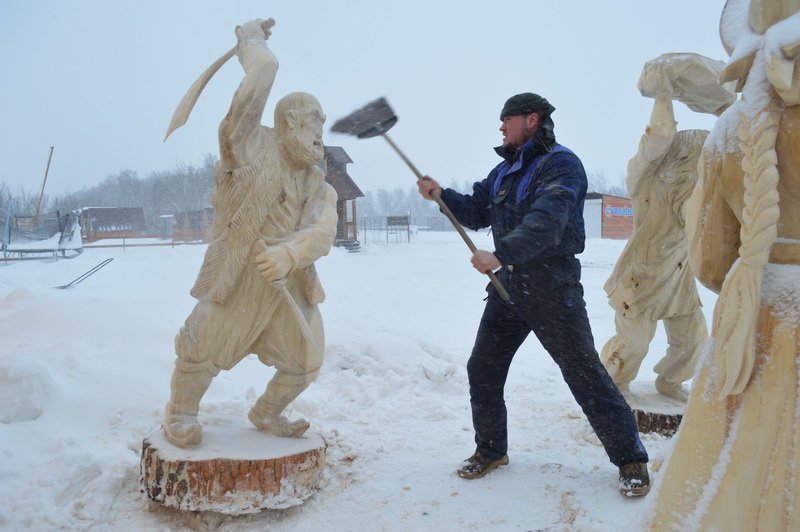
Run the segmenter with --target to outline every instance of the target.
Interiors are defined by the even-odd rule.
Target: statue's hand
[[[258,39],[267,40],[271,35],[271,29],[275,24],[275,20],[272,18],[268,18],[267,20],[257,19],[248,22],[240,26],[236,26],[235,31],[238,40],[240,41],[248,39]]]
[[[638,83],[638,87],[642,95],[650,97],[667,96],[672,96],[673,90],[670,69],[670,65],[667,61],[656,59],[645,63]]]
[[[255,256],[255,260],[257,269],[266,280],[270,282],[274,282],[284,278],[294,269],[295,265],[294,259],[290,253],[287,245],[281,244],[270,246],[266,246],[263,241],[259,241],[256,250],[263,250]]]

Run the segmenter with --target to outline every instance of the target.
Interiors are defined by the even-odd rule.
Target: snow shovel
[[[423,175],[386,133],[394,126],[398,119],[386,99],[382,97],[369,103],[345,117],[336,121],[331,128],[332,132],[354,135],[361,139],[374,137],[379,135],[383,137],[409,167],[419,180]],[[433,199],[458,232],[473,254],[478,250],[448,207],[444,203],[438,194],[433,194]],[[506,301],[510,300],[510,295],[492,271],[488,271],[487,274],[501,298]]]
[[[66,289],[71,288],[75,286],[83,281],[87,278],[95,273],[100,269],[105,266],[113,260],[113,258],[108,258],[103,261],[69,283],[59,286],[53,287],[59,289]]]

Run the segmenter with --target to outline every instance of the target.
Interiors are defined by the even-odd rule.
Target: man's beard
[[[294,161],[299,164],[307,166],[314,165],[323,159],[324,155],[324,147],[320,144],[314,144],[314,138],[305,138],[290,131],[284,140],[284,142],[288,156]]]

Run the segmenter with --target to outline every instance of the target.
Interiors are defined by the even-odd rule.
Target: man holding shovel
[[[580,262],[574,256],[584,250],[583,204],[588,184],[582,164],[572,151],[556,143],[551,115],[555,108],[544,98],[529,92],[509,97],[500,114],[503,144],[495,150],[503,159],[484,180],[474,184],[471,196],[443,188],[427,175],[418,180],[419,192],[428,200],[439,196],[461,224],[472,229],[492,227],[495,251],[475,250],[471,262],[480,273],[496,272],[511,298],[505,302],[490,283],[487,289],[489,296],[467,367],[477,450],[456,472],[465,479],[480,478],[498,466],[507,464],[507,426],[504,385],[514,355],[531,330],[558,365],[570,390],[587,417],[612,462],[619,467],[619,490],[625,496],[642,496],[649,492],[648,455],[640,440],[634,415],[604,368],[595,349],[580,282]]]

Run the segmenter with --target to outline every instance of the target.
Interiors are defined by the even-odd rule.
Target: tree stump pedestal
[[[657,392],[654,382],[632,382],[630,386],[630,395],[627,399],[636,419],[640,433],[657,433],[667,437],[673,436],[678,429],[686,406],[686,402],[664,396]]]
[[[255,513],[265,509],[281,509],[301,504],[318,489],[325,458],[325,442],[318,434],[310,433],[301,438],[281,438],[250,428],[235,428],[204,425],[203,441],[198,447],[185,449],[174,446],[166,440],[160,428],[146,437],[143,442],[140,467],[140,489],[152,500],[176,509],[195,511],[212,511],[232,515]]]

